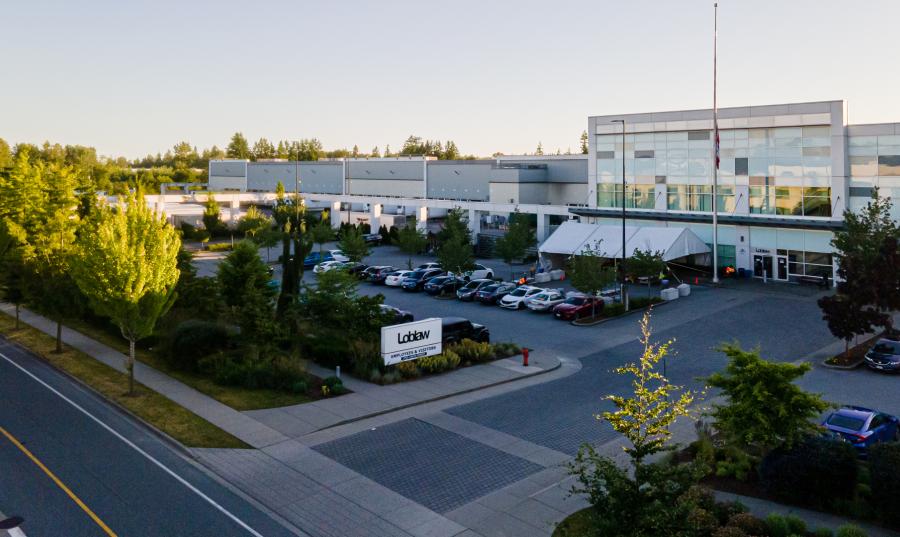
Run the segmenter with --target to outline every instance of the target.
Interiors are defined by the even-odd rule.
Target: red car
[[[566,320],[572,320],[591,316],[593,311],[594,313],[602,311],[604,306],[604,302],[601,298],[584,295],[571,295],[562,303],[555,306],[552,311],[555,318]]]

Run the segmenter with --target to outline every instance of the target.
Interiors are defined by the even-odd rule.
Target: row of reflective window
[[[827,217],[831,216],[831,189],[827,187],[809,187],[775,186],[770,178],[760,177],[749,189],[749,213],[760,214]],[[666,185],[666,210],[679,211],[712,212],[712,185],[673,185]],[[656,185],[628,184],[625,190],[625,208],[648,209],[656,209]],[[622,208],[622,184],[615,183],[598,184],[598,207]],[[733,186],[722,185],[717,188],[717,210],[721,213],[733,213],[735,209],[735,191]]]

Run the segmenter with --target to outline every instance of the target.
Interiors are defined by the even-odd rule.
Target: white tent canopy
[[[586,224],[573,221],[566,221],[559,226],[554,233],[541,244],[538,250],[542,257],[553,254],[569,256],[579,254],[588,249],[595,249],[605,258],[620,258],[622,254],[622,227],[613,225]],[[627,257],[633,257],[635,250],[661,252],[664,261],[670,261],[690,255],[711,253],[711,249],[690,229],[681,227],[643,227],[625,226]]]

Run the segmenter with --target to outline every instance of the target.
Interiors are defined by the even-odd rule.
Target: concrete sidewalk
[[[439,375],[393,385],[381,386],[344,376],[344,383],[353,393],[346,395],[288,407],[240,412],[196,390],[141,362],[135,362],[135,379],[149,388],[165,396],[257,449],[326,428],[521,379],[554,370],[560,366],[559,359],[546,353],[542,356],[533,357],[530,366],[524,367],[515,359],[506,359],[465,368]],[[125,354],[65,326],[61,334],[64,342],[120,372],[125,372]],[[55,338],[56,323],[26,309],[20,308],[21,321]],[[332,375],[333,371],[311,364],[310,372],[322,378]],[[0,302],[0,311],[14,317],[14,305]]]
[[[561,361],[546,351],[531,357],[529,367],[522,366],[520,356],[459,369],[438,375],[423,377],[417,380],[382,386],[343,375],[344,385],[354,393],[338,397],[319,400],[314,402],[278,408],[247,411],[243,413],[291,438],[296,438],[319,430],[360,420],[446,398],[471,392],[530,377],[559,368]],[[334,375],[334,371],[310,363],[308,371],[321,378]]]

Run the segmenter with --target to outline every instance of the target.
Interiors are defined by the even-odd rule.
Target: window
[[[669,210],[690,211],[697,211],[712,212],[712,195],[711,191],[712,187],[708,185],[668,185],[667,194],[667,205]]]
[[[830,188],[826,187],[807,187],[803,189],[803,216],[816,216],[827,217],[831,216],[831,209]]]
[[[735,195],[733,186],[725,186],[719,185],[717,188],[717,211],[721,213],[725,212],[730,213],[735,210]]]
[[[735,158],[735,176],[748,176],[748,158],[744,157],[739,158]]]
[[[781,215],[803,215],[802,202],[802,189],[799,187],[775,187],[775,205],[776,209],[775,213]]]
[[[788,270],[789,274],[799,276],[803,275],[832,277],[832,253],[807,252],[791,250],[787,252],[788,258]]]
[[[900,176],[900,155],[878,155],[878,176]]]
[[[635,150],[635,158],[637,159],[654,158],[654,150]]]
[[[688,131],[688,140],[710,140],[710,131]]]
[[[606,160],[610,159],[614,159],[615,155],[615,151],[597,151],[597,158]]]
[[[877,175],[878,168],[875,156],[849,156],[850,164],[851,176],[871,177]]]
[[[770,177],[750,177],[749,198],[749,206],[751,214],[775,214],[775,197],[774,180]]]
[[[630,184],[626,186],[626,208],[651,209],[655,209],[655,185],[636,185]],[[617,183],[615,184],[602,184],[598,185],[598,206],[605,207],[622,207],[622,185]]]

